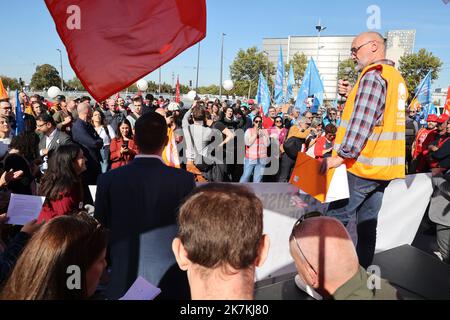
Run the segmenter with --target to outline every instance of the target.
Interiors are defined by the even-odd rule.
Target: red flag
[[[97,101],[102,101],[119,91],[128,87],[178,55],[201,40],[206,36],[206,0],[97,0],[93,1],[77,0],[44,0],[55,22],[57,31],[67,50],[71,66],[84,86]]]
[[[176,95],[175,102],[180,103],[180,89],[179,76],[177,76],[176,92]]]
[[[448,94],[444,110],[444,114],[450,115],[450,86],[448,89]]]

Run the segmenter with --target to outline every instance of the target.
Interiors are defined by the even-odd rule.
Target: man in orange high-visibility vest
[[[400,73],[396,70],[392,61],[386,59],[385,39],[377,32],[367,32],[359,35],[353,41],[351,50],[352,58],[356,63],[360,75],[355,86],[351,87],[348,81],[339,80],[339,93],[348,98],[341,117],[341,123],[336,137],[333,156],[324,160],[322,170],[324,174],[329,168],[336,168],[343,164],[347,166],[350,195],[349,199],[330,204],[327,215],[338,218],[345,226],[356,215],[358,236],[357,251],[360,263],[363,267],[367,267],[372,263],[376,242],[376,233],[378,213],[381,207],[384,191],[391,180],[405,178],[405,107],[408,96],[405,82]]]

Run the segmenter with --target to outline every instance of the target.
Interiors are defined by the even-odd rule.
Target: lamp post
[[[63,93],[64,89],[64,77],[63,72],[62,55],[62,51],[59,49],[55,49],[59,52],[60,56],[60,62],[61,78],[61,90]]]
[[[223,73],[223,61],[224,43],[224,37],[227,35],[224,33],[222,33],[222,38],[221,55],[221,60],[220,75],[219,92],[219,100],[221,99],[222,95],[222,91]]]
[[[201,42],[199,42],[198,45],[198,53],[197,66],[196,83],[196,91],[198,91],[199,79],[199,70],[200,58],[200,54]]]
[[[327,29],[328,28],[321,25],[321,21],[319,18],[319,22],[317,26],[316,25],[316,29],[318,32],[318,37],[317,54],[317,61],[318,63],[319,56],[319,52],[321,48],[320,45],[320,40],[321,32]]]

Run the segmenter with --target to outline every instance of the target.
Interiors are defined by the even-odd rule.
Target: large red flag
[[[137,81],[172,59],[191,46],[203,39],[206,35],[206,5],[205,0],[99,0],[91,1],[79,0],[44,0],[55,22],[57,31],[67,50],[71,66],[84,86],[98,102],[107,98]]]
[[[450,115],[450,86],[448,89],[448,93],[446,102],[444,110],[444,114]]]
[[[177,76],[176,92],[176,95],[175,102],[180,103],[180,88],[179,77]]]

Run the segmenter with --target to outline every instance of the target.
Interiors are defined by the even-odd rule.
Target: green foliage
[[[295,80],[297,84],[300,84],[303,78],[306,68],[307,68],[308,60],[305,54],[301,53],[296,53],[293,57],[288,64],[285,65],[285,70],[288,74],[291,65],[293,66],[294,76]]]
[[[68,90],[79,91],[86,91],[86,90],[80,80],[75,76],[74,78],[70,80],[65,84],[65,88]]]
[[[344,60],[339,63],[338,74],[338,79],[348,79],[353,86],[356,82],[358,78],[358,73],[356,69],[356,63],[351,59],[346,59],[348,60]]]
[[[32,77],[30,85],[34,90],[42,90],[49,87],[54,86],[60,87],[61,83],[61,79],[59,73],[56,68],[48,64],[36,66],[36,70]]]
[[[416,88],[420,85],[420,83],[430,70],[432,71],[432,80],[438,79],[443,63],[441,60],[430,52],[428,52],[424,49],[420,49],[418,52],[413,54],[402,57],[399,62],[399,70],[404,78],[406,82],[408,88],[410,100],[414,97],[414,92]]]
[[[257,90],[259,74],[261,71],[267,79],[267,73],[269,73],[269,77],[268,81],[269,87],[273,87],[273,77],[276,71],[275,67],[268,59],[267,55],[263,52],[258,51],[257,47],[251,47],[246,50],[240,49],[238,53],[230,67],[230,75],[235,84],[234,89],[229,92],[224,92],[232,95],[232,94],[240,96],[247,96],[249,88],[251,83],[252,88],[255,88],[254,93]]]
[[[21,86],[18,79],[16,78],[12,78],[2,75],[0,75],[0,79],[1,79],[5,89],[6,89],[7,91],[9,86],[9,90],[20,90],[21,88]]]

